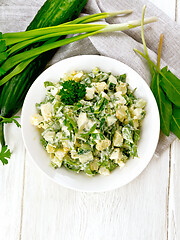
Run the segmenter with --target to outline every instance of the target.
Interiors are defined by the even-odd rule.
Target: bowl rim
[[[40,166],[34,159],[28,146],[26,141],[26,137],[24,129],[25,125],[25,119],[24,119],[26,107],[26,103],[28,96],[29,93],[37,81],[42,81],[41,78],[42,75],[54,68],[54,67],[67,61],[74,61],[78,59],[76,58],[92,58],[107,59],[110,61],[115,61],[119,63],[121,64],[119,65],[124,65],[127,70],[130,70],[135,73],[139,78],[140,79],[144,81],[145,85],[147,85],[150,91],[151,91],[146,81],[133,69],[127,65],[120,61],[113,58],[104,56],[96,55],[79,55],[71,57],[59,61],[49,67],[42,72],[36,79],[31,86],[26,95],[22,109],[21,119],[22,131],[22,136],[25,147],[33,163],[50,179],[54,182],[63,187],[82,192],[101,192],[110,191],[121,187],[131,182],[139,176],[147,166],[152,158],[156,149],[158,143],[160,131],[160,122],[159,113],[156,101],[153,94],[151,94],[152,100],[153,100],[156,107],[157,127],[157,131],[155,135],[155,139],[153,143],[153,151],[152,151],[148,161],[146,161],[146,164],[143,164],[143,167],[141,167],[136,175],[129,178],[129,180],[123,184],[119,185],[112,186],[105,189],[93,189],[95,190],[89,189],[84,189],[77,187],[71,186],[67,184],[61,183],[56,179],[51,177],[48,173],[43,170]],[[111,173],[110,176],[104,176],[107,177],[111,177]]]

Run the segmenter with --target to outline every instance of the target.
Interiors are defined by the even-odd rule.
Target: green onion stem
[[[19,51],[29,45],[34,43],[48,40],[50,38],[55,37],[59,37],[63,35],[74,34],[87,32],[91,32],[100,30],[105,27],[103,26],[105,25],[100,25],[102,26],[95,26],[91,27],[87,26],[86,28],[81,28],[74,30],[70,29],[67,31],[58,32],[49,34],[46,34],[36,38],[34,38],[27,40],[21,42],[14,45],[10,48],[7,51],[8,55],[10,55],[18,51]]]
[[[145,40],[144,31],[144,25],[145,21],[144,16],[145,18],[145,13],[146,5],[144,5],[142,10],[142,14],[141,29],[141,36],[145,52],[146,57],[147,55],[147,60],[150,70],[150,71],[153,76],[153,70],[151,65],[149,56]]]
[[[165,80],[166,78],[166,80],[172,87],[172,89],[173,87],[176,92],[177,90],[175,88],[175,87],[172,83],[163,73],[158,66],[157,67],[155,63],[154,65],[154,62],[150,60],[150,64],[156,69],[157,73],[159,73]],[[141,55],[141,56],[147,60],[148,60],[148,57],[138,50],[136,49],[134,49],[134,51]]]
[[[87,33],[73,37],[57,41],[57,42],[50,43],[33,49],[31,49],[25,52],[23,52],[11,57],[5,61],[5,63],[0,67],[7,72],[9,70],[19,63],[30,58],[37,56],[42,53],[48,51],[62,46],[79,40],[96,34],[99,33],[114,31],[118,31],[125,30],[136,27],[141,25],[141,20],[136,20],[134,21],[129,21],[128,23],[124,24],[113,24],[109,25],[99,24],[97,30],[101,26],[102,28],[103,29],[99,30],[93,32]],[[157,21],[157,19],[156,17],[153,17],[145,19],[144,24],[145,24]]]
[[[102,28],[101,32],[109,32],[118,31],[122,31],[134,28],[140,26],[141,26],[141,22],[143,21],[140,20],[134,20],[130,21],[126,23],[117,24],[113,24],[107,25],[103,30]],[[144,24],[147,24],[152,23],[157,21],[159,19],[156,17],[151,17],[144,19]]]
[[[70,22],[66,23],[63,24],[65,25],[71,23],[87,23],[100,20],[106,18],[122,15],[129,14],[133,12],[133,10],[129,9],[127,10],[123,10],[115,12],[106,12],[95,14],[85,16],[81,17],[78,18]]]
[[[11,78],[20,73],[34,60],[37,56],[33,58],[31,58],[29,59],[21,62],[8,74],[3,78],[0,81],[0,86],[1,86],[11,79]],[[55,37],[57,38],[52,38],[45,42],[44,45],[50,43],[57,41],[60,38]]]
[[[144,19],[146,6],[144,5],[142,10],[142,14],[141,29],[141,36],[144,48],[146,56],[148,56],[148,53],[146,44],[144,34]]]
[[[13,44],[19,41],[23,41],[28,38],[32,38],[40,36],[44,34],[49,34],[54,33],[58,31],[68,31],[69,29],[74,30],[81,28],[86,28],[87,26],[81,23],[84,23],[90,22],[104,18],[115,16],[122,14],[128,14],[132,12],[132,10],[123,10],[123,11],[107,13],[94,14],[89,16],[86,16],[76,19],[73,21],[63,24],[57,25],[59,26],[54,26],[50,27],[42,28],[31,30],[25,32],[7,33],[3,34],[2,36],[6,41],[6,45],[8,46]],[[94,26],[95,28],[95,24],[92,26],[88,25],[89,29],[90,28]],[[98,23],[97,26],[99,25]],[[68,26],[71,25],[70,27]],[[78,26],[77,24],[78,22]]]
[[[33,38],[35,38],[39,37],[43,35],[55,34],[59,33],[60,36],[62,31],[64,34],[65,35],[69,34],[68,32],[74,33],[73,32],[79,33],[78,32],[86,32],[87,29],[89,29],[89,32],[101,29],[103,26],[103,24],[69,24],[67,25],[62,25],[44,28],[37,29],[25,32],[19,32],[14,34],[14,36],[13,37],[13,33],[5,33],[8,34],[12,34],[12,36],[10,37],[4,37],[5,41],[6,39],[6,44],[7,46],[20,42]],[[83,30],[84,28],[84,31]]]
[[[1,67],[2,69],[6,71],[6,72],[12,68],[16,65],[25,60],[38,56],[42,53],[65,45],[82,39],[95,34],[98,33],[99,33],[99,31],[95,31],[93,32],[84,34],[73,37],[60,40],[59,41],[47,44],[41,46],[18,54],[13,56],[6,60],[6,61]]]
[[[2,146],[5,146],[4,131],[4,123],[0,122],[0,142]]]
[[[23,41],[18,44],[16,44],[7,50],[7,52],[10,56],[12,54],[35,42],[38,42],[47,40],[49,38],[63,35],[81,33],[86,32],[97,31],[102,29],[107,25],[101,25],[103,24],[98,25],[92,24],[80,24],[76,26],[78,28],[74,30],[73,29],[74,24],[73,25],[69,25],[66,27],[71,28],[65,31],[59,31],[54,33],[48,34],[48,32],[43,35],[40,36],[29,40],[23,39],[20,40]],[[110,30],[110,31],[116,31],[116,27],[118,30],[120,26],[122,29],[122,31],[124,26],[126,30],[127,28],[126,24],[119,24],[121,25],[116,25],[114,30],[112,28],[112,24]],[[111,13],[106,13],[106,16],[114,16],[119,15],[120,12],[115,12]],[[139,20],[137,23],[137,24],[133,22],[129,22],[129,28],[132,28],[132,24],[134,23],[134,27],[135,27],[139,24]],[[130,13],[131,11],[132,10],[128,10],[124,11],[121,11],[121,13]],[[10,38],[9,40],[11,41],[9,42],[7,38],[7,44],[10,44],[11,46],[12,42]],[[16,41],[17,43],[18,39],[14,39],[13,39],[15,43]],[[107,29],[104,31],[109,31],[108,26]]]
[[[133,50],[143,57],[145,59],[148,61],[149,60],[150,65],[151,63],[151,70],[153,66],[154,67],[158,73],[164,77],[165,79],[166,77],[165,76],[161,71],[157,65],[156,67],[156,64],[152,61],[149,59],[150,58],[138,50],[134,48]]]
[[[29,59],[25,61],[21,62],[7,75],[1,80],[0,81],[0,86],[1,86],[10,80],[11,78],[20,73],[33,61],[36,57]]]

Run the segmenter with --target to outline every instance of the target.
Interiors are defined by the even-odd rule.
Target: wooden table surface
[[[140,176],[131,183],[119,189],[110,192],[98,193],[88,193],[78,192],[63,188],[50,180],[34,166],[31,160],[25,150],[20,130],[13,125],[9,125],[6,129],[6,138],[8,143],[13,151],[12,157],[7,166],[0,165],[0,240],[98,240],[180,240],[180,140],[175,140],[170,147],[157,160],[153,159]],[[7,23],[7,29],[16,20],[19,25],[19,13],[28,8],[29,10],[29,15],[24,17],[32,18],[34,14],[34,8],[39,6],[38,1],[34,0],[29,0],[25,1],[19,0],[0,0],[0,10],[1,14],[0,19],[5,19]],[[180,22],[180,0],[151,0],[155,4],[174,20]],[[8,16],[2,14],[5,7],[9,10]],[[11,12],[12,7],[16,6],[17,11]],[[8,31],[4,25],[0,27]]]

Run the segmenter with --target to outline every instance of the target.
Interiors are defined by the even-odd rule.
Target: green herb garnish
[[[86,93],[86,89],[85,85],[82,84],[73,80],[70,80],[63,83],[62,82],[62,87],[64,87],[60,90],[59,94],[61,97],[61,101],[67,105],[72,105],[80,100],[84,97]]]
[[[11,154],[10,150],[9,150],[7,145],[3,145],[5,146],[2,146],[0,154],[0,159],[3,165],[6,164],[8,164],[8,159],[10,159],[11,155]]]
[[[5,144],[4,133],[4,124],[11,123],[13,123],[14,122],[17,126],[18,127],[22,126],[17,122],[16,118],[20,118],[18,116],[10,117],[12,118],[7,118],[0,116],[0,140],[1,146],[0,157],[0,161],[1,161],[3,165],[8,163],[8,159],[10,159],[11,155],[11,154],[10,150],[9,150],[7,145]]]

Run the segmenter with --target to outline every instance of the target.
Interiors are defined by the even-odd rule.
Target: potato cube
[[[44,121],[43,117],[39,114],[34,114],[31,118],[31,124],[35,126],[37,126]]]
[[[101,140],[99,140],[96,145],[96,149],[99,151],[101,151],[105,149],[111,145],[111,141],[110,140],[106,138],[107,139]]]
[[[97,82],[99,83],[95,83],[95,87],[97,92],[100,93],[106,89],[107,89],[107,84],[104,82]]]
[[[53,113],[53,108],[51,103],[49,102],[45,104],[42,104],[41,107],[41,113],[45,121],[47,121],[51,120]]]
[[[110,175],[110,171],[106,168],[103,166],[101,166],[99,170],[99,173],[102,175],[106,176]]]
[[[86,113],[81,112],[78,118],[77,123],[78,127],[80,131],[83,130],[83,129],[88,122],[88,119]]]
[[[123,95],[126,94],[127,90],[127,85],[128,84],[121,82],[116,86],[116,90],[118,93],[118,91],[122,92]]]
[[[123,141],[123,137],[122,134],[118,131],[116,131],[113,138],[113,146],[119,147],[122,146]]]
[[[127,106],[119,106],[119,107],[116,111],[116,115],[117,119],[119,119],[122,123],[127,117],[126,109],[127,111]]]
[[[86,95],[85,96],[86,100],[92,100],[94,97],[95,89],[96,91],[95,87],[90,87],[92,88],[87,87],[86,90]]]
[[[49,153],[54,153],[56,148],[56,147],[48,143],[46,147],[46,151]]]

